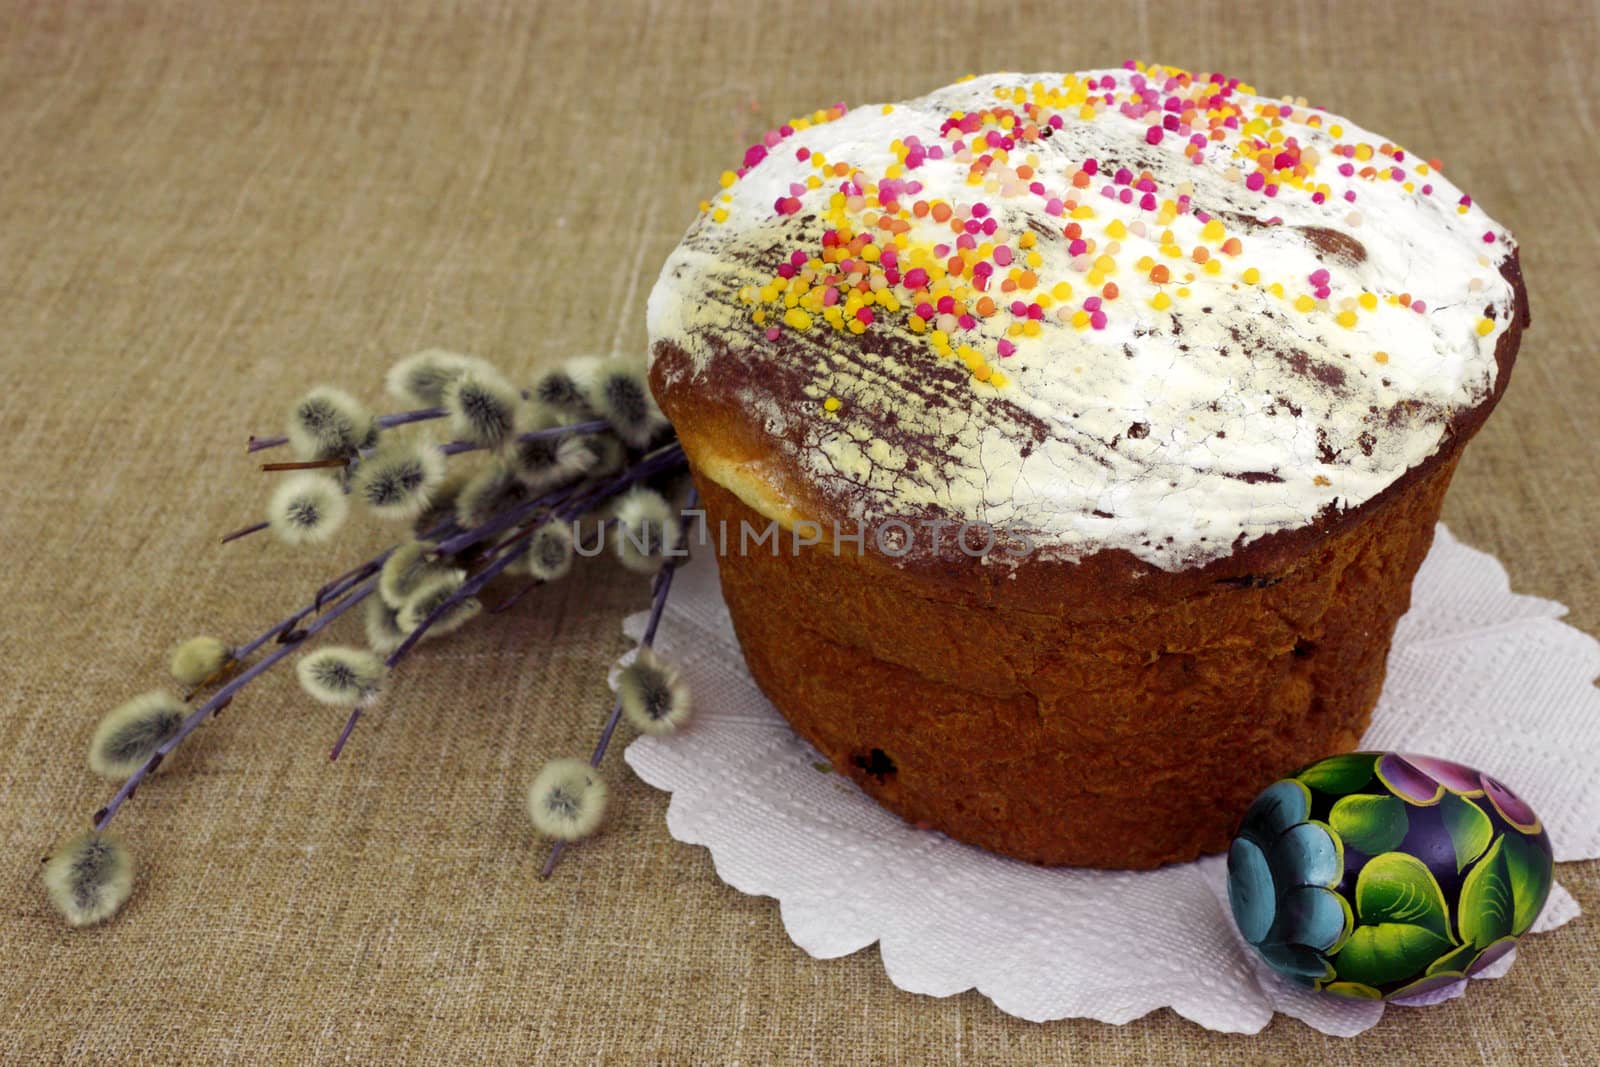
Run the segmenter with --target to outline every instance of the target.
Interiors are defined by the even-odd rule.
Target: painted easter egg
[[[1503,957],[1539,915],[1552,885],[1554,855],[1538,815],[1512,791],[1490,775],[1450,761],[1411,754],[1362,752],[1321,759],[1264,789],[1248,810],[1228,854],[1229,897],[1234,919],[1244,937],[1275,970],[1302,983],[1333,994],[1366,999],[1412,997],[1456,983]]]

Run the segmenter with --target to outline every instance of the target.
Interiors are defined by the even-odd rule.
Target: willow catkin
[[[378,430],[371,412],[350,394],[330,386],[319,386],[297,400],[290,411],[285,431],[292,449],[303,460],[321,460],[350,455],[375,443]]]
[[[459,438],[481,446],[498,447],[511,435],[522,399],[520,391],[494,369],[484,366],[469,369],[449,382],[444,391],[443,404],[449,415],[451,431]]]
[[[81,927],[102,922],[116,913],[131,895],[135,869],[130,855],[115,837],[104,832],[90,831],[65,841],[54,850],[44,866],[42,878],[51,901],[72,926]]]
[[[292,545],[325,541],[341,527],[348,515],[348,503],[342,490],[331,477],[313,472],[304,472],[287,477],[273,493],[268,504],[268,522],[271,530],[280,540]]]
[[[623,669],[618,680],[618,694],[624,714],[637,729],[646,734],[663,735],[675,731],[687,721],[691,713],[689,693],[678,671],[648,647],[641,647],[633,662]]]
[[[655,573],[668,555],[676,553],[681,540],[681,533],[677,517],[670,505],[660,493],[644,487],[636,487],[618,498],[613,507],[617,522],[614,544],[620,561],[628,569],[641,573]]]
[[[160,746],[176,734],[190,710],[181,698],[165,690],[153,690],[128,700],[105,715],[91,738],[89,753],[89,766],[97,775],[118,780],[128,778],[151,758]]]
[[[387,373],[385,380],[386,389],[393,398],[416,408],[436,407],[442,405],[445,391],[450,383],[467,371],[488,366],[484,361],[471,356],[431,347],[403,358],[395,363]]]
[[[387,670],[381,658],[369,650],[343,646],[330,646],[310,652],[300,657],[296,664],[296,673],[302,687],[311,696],[322,703],[339,706],[368,705],[377,697],[381,689]]]
[[[550,761],[541,770],[529,788],[528,797],[529,812],[536,830],[547,837],[564,841],[573,841],[589,836],[599,827],[604,815],[608,793],[606,784],[599,772],[581,759],[565,758]]]
[[[352,493],[381,519],[412,520],[429,506],[432,492],[443,482],[446,474],[445,458],[436,445],[424,438],[386,444],[358,465],[353,481]]]
[[[180,684],[192,688],[200,685],[217,674],[232,657],[232,651],[225,643],[213,637],[201,635],[185,640],[174,649],[170,663],[170,675]]]

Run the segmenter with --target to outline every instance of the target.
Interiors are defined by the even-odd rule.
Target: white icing
[[[806,426],[800,445],[773,437],[851,518],[886,519],[935,508],[958,520],[1012,525],[1069,559],[1116,547],[1169,571],[1208,562],[1268,533],[1305,525],[1329,507],[1359,506],[1438,450],[1449,418],[1487,399],[1496,381],[1495,343],[1508,326],[1515,295],[1497,268],[1515,243],[1476,206],[1458,213],[1460,191],[1435,170],[1421,177],[1409,151],[1401,165],[1414,185],[1340,176],[1333,145],[1383,140],[1327,112],[1315,128],[1300,105],[1281,128],[1321,154],[1312,179],[1332,189],[1325,204],[1287,185],[1272,199],[1238,181],[1235,130],[1196,166],[1181,154],[1186,139],[1168,133],[1156,147],[1145,143],[1146,123],[1107,109],[1087,123],[1061,108],[1065,125],[1048,140],[1013,149],[1011,167],[1033,152],[1045,196],[972,186],[939,126],[953,112],[996,107],[996,87],[1062,85],[1063,75],[992,74],[948,87],[890,110],[868,105],[784,139],[712,203],[728,213],[723,223],[703,214],[667,262],[647,304],[650,342],[671,341],[691,354],[695,377],[717,372],[707,338],[738,339],[724,359],[779,360],[808,379],[803,397],[766,389],[755,373],[740,400],[771,427]],[[795,155],[802,146],[880,178],[896,160],[890,143],[913,135],[948,152],[903,175],[924,186],[912,199],[988,205],[1011,241],[1037,223],[1053,234],[1038,241],[1040,293],[1060,279],[1072,283],[1071,309],[1093,292],[1059,235],[1067,218],[1046,213],[1047,198],[1075,196],[1097,212],[1080,226],[1105,249],[1110,222],[1145,223],[1149,236],[1121,238],[1106,329],[1076,329],[1048,312],[1039,336],[1016,339],[1016,354],[1000,359],[995,347],[1012,315],[997,314],[951,340],[978,348],[1008,380],[999,390],[971,379],[935,389],[942,407],[926,401],[938,356],[905,328],[906,312],[880,315],[870,328],[907,339],[894,365],[860,346],[865,340],[818,325],[781,352],[765,342],[738,290],[771,279],[749,256],[817,248],[821,214],[839,179],[800,195],[801,212],[780,217],[773,203],[817,171]],[[1158,253],[1156,214],[1099,194],[1119,162],[1152,171],[1160,200],[1189,182],[1195,210],[1283,221],[1267,228],[1226,227],[1245,247],[1215,275]],[[1165,311],[1151,306],[1157,287],[1133,263],[1144,255],[1196,276]],[[1367,254],[1359,264],[1319,253],[1299,227],[1318,226],[1358,239]],[[937,449],[908,450],[878,433],[883,409],[892,406],[903,428],[937,439]],[[1318,268],[1329,270],[1330,299],[1306,314],[1291,307]],[[1381,299],[1351,329],[1335,323],[1340,302],[1366,290]],[[1183,213],[1166,225],[1186,253],[1201,241],[1199,219]],[[949,227],[918,218],[909,235],[913,242],[949,242]],[[1087,190],[1074,190],[1069,177],[1088,156],[1106,166]],[[1043,421],[1045,438],[1034,444],[1002,400]],[[1380,298],[1402,292],[1427,303],[1424,314]],[[1122,94],[1133,72],[1112,69],[1078,77],[1113,77]],[[1249,118],[1266,99],[1234,93]],[[1338,387],[1305,371],[1307,364],[1343,377]],[[1493,308],[1493,331],[1477,333],[1486,308]],[[1259,286],[1240,281],[1247,266],[1260,270]],[[838,413],[823,413],[826,396],[842,400]],[[1354,166],[1394,166],[1381,156]]]

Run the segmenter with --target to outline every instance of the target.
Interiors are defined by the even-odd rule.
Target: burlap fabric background
[[[182,753],[178,771],[143,790],[119,822],[141,865],[139,892],[117,921],[91,932],[68,931],[46,905],[36,865],[58,833],[79,827],[111,791],[84,770],[85,740],[105,707],[156,682],[170,641],[201,629],[236,638],[279,616],[319,581],[326,565],[262,539],[219,548],[216,535],[257,515],[269,481],[242,454],[249,431],[273,432],[288,401],[311,381],[328,378],[372,395],[390,358],[432,342],[478,352],[520,371],[575,350],[635,349],[643,343],[643,300],[658,266],[718,174],[766,125],[828,102],[892,100],[981,69],[1074,69],[1140,56],[1239,74],[1268,92],[1301,92],[1446,163],[1448,172],[1521,237],[1535,318],[1508,400],[1466,457],[1445,514],[1460,537],[1503,558],[1519,590],[1564,599],[1577,626],[1600,631],[1600,471],[1595,258],[1600,202],[1596,10],[1528,4],[1474,12],[1459,4],[1187,4],[1183,15],[1144,4],[842,7],[737,3],[219,4],[104,10],[13,0],[0,9],[0,544],[7,554],[0,670],[0,952],[0,1062],[739,1062],[932,1063],[1144,1060],[1593,1062],[1600,1047],[1600,871],[1591,863],[1560,871],[1590,916],[1528,945],[1513,975],[1434,1011],[1392,1011],[1375,1031],[1347,1043],[1283,1019],[1256,1037],[1216,1036],[1163,1011],[1121,1029],[1077,1020],[1038,1027],[1006,1017],[976,993],[939,1001],[897,991],[874,952],[816,962],[787,941],[772,901],[745,897],[719,882],[705,853],[668,838],[665,800],[612,760],[616,816],[605,836],[577,850],[545,885],[521,790],[545,755],[587,751],[604,708],[604,666],[622,647],[617,621],[643,601],[642,584],[607,571],[569,582],[412,661],[336,767],[325,758],[341,717],[308,703],[284,674],[253,688]],[[379,545],[376,535],[345,538],[341,559]]]

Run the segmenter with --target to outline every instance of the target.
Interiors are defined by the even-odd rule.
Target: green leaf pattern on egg
[[[1502,782],[1453,761],[1409,754],[1362,752],[1322,759],[1265,789],[1246,814],[1229,855],[1229,898],[1239,930],[1270,966],[1294,980],[1336,995],[1362,1000],[1429,994],[1463,980],[1504,956],[1540,915],[1553,881],[1552,849],[1537,814]]]

